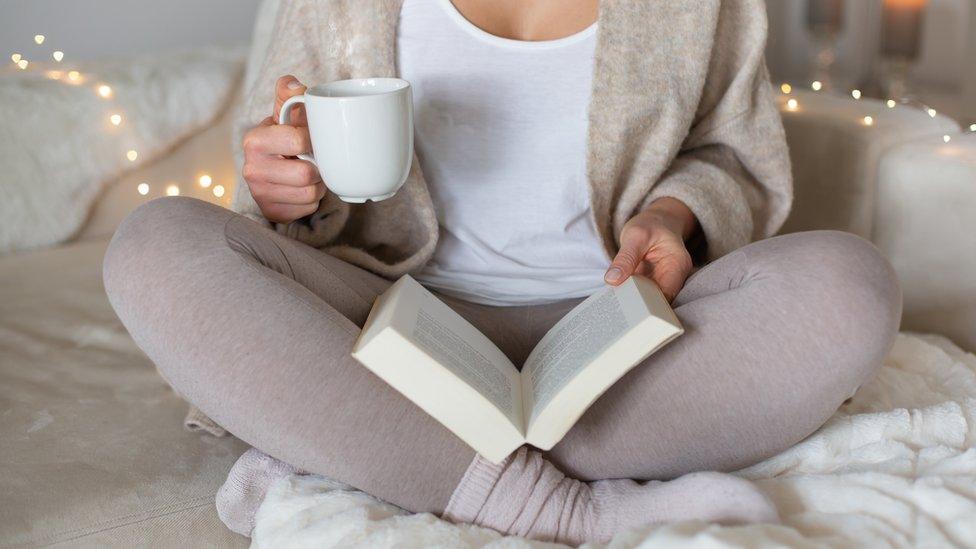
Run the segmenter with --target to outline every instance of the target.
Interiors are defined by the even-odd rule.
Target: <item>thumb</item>
[[[305,93],[307,89],[297,78],[291,75],[287,75],[278,79],[276,85],[276,96],[273,117],[276,122],[279,119],[280,111],[284,103],[293,96],[301,95]],[[304,107],[300,105],[294,108],[291,119],[292,125],[299,126],[307,126],[307,124]]]
[[[611,265],[605,275],[605,281],[611,285],[616,286],[622,283],[630,276],[634,274],[640,264],[644,252],[633,241],[622,245],[612,262]]]

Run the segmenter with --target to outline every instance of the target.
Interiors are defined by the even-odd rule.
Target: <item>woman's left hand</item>
[[[663,198],[653,202],[648,208],[628,221],[623,227],[620,238],[620,248],[605,276],[606,282],[616,287],[632,275],[646,276],[656,282],[668,300],[672,301],[684,285],[693,268],[693,261],[684,242],[698,229],[698,222],[691,210],[681,201],[671,198]]]

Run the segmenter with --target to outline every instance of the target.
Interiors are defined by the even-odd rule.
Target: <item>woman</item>
[[[892,343],[900,315],[900,294],[892,270],[868,242],[840,232],[813,232],[771,238],[787,216],[792,195],[787,150],[763,62],[766,23],[762,0],[687,2],[564,0],[296,0],[281,7],[272,44],[242,121],[245,185],[239,186],[234,206],[243,216],[189,199],[159,199],[139,209],[119,228],[106,258],[105,281],[112,303],[131,334],[180,393],[239,438],[295,467],[339,479],[411,511],[426,511],[535,538],[572,542],[606,539],[625,527],[688,519],[735,522],[775,520],[775,510],[753,485],[728,475],[695,471],[734,470],[778,453],[816,430],[876,370]],[[348,356],[373,301],[395,278],[409,271],[520,364],[541,335],[584,296],[634,275],[651,277],[673,301],[687,333],[628,374],[593,405],[559,445],[544,454],[524,447],[500,465],[491,464]],[[313,84],[343,78],[394,75],[410,80],[415,93],[417,159],[406,185],[390,200],[362,205],[341,204],[311,165],[293,157],[310,149],[307,128],[274,124],[282,102]],[[689,278],[695,258],[708,264]]]

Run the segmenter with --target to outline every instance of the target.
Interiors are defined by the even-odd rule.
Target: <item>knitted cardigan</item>
[[[619,232],[626,221],[659,197],[673,197],[685,203],[696,215],[704,232],[708,259],[714,259],[755,240],[773,235],[784,222],[792,201],[791,173],[783,125],[775,107],[764,58],[767,23],[763,0],[602,0],[599,7],[595,64],[588,124],[587,172],[593,220],[611,257],[617,253]],[[402,0],[284,0],[278,11],[271,45],[235,126],[238,155],[243,134],[272,112],[276,78],[291,73],[308,85],[349,78],[396,76],[396,30]],[[243,181],[236,188],[233,204],[234,210],[348,262],[390,278],[418,270],[429,260],[437,244],[439,228],[432,202],[417,158],[402,189],[392,198],[376,203],[346,204],[329,192],[314,214],[289,224],[272,224],[265,220]]]

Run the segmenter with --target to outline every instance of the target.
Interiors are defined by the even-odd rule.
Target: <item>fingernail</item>
[[[619,281],[623,274],[621,269],[617,267],[611,267],[607,272],[605,276],[605,281],[613,283]]]
[[[288,89],[295,90],[301,88],[302,86],[301,82],[296,79],[294,79],[288,83],[287,86]]]

